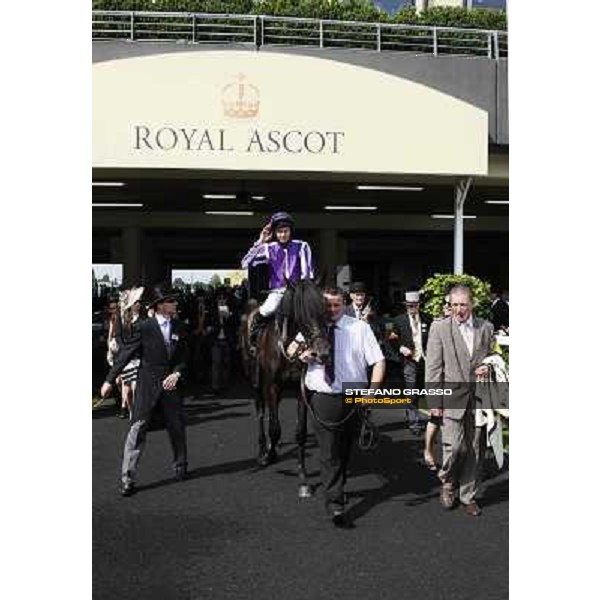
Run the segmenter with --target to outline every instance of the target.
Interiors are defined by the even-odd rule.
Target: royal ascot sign
[[[270,53],[229,51],[197,51],[99,62],[93,65],[93,167],[206,169],[217,170],[303,171],[452,174],[468,175],[487,174],[487,112],[425,86],[373,70],[318,58]]]

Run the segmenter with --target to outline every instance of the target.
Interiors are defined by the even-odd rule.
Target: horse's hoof
[[[301,484],[299,487],[298,496],[300,499],[304,499],[311,498],[313,495],[312,490],[310,485],[306,484]]]
[[[277,462],[278,460],[278,456],[276,451],[275,450],[271,450],[268,454],[269,465]]]
[[[269,455],[266,453],[258,456],[257,461],[258,466],[263,467],[269,466],[270,462]]]

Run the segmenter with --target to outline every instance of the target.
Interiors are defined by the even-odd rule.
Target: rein
[[[307,390],[305,384],[305,379],[307,371],[307,366],[305,365],[302,372],[300,380],[300,393],[303,402],[315,420],[326,429],[331,430],[338,429],[353,416],[358,410],[358,415],[361,422],[360,431],[358,437],[358,445],[361,450],[366,451],[372,450],[378,445],[379,439],[379,435],[377,427],[370,419],[368,411],[363,407],[357,408],[356,404],[344,418],[337,422],[327,422],[321,419],[313,408],[308,400]]]

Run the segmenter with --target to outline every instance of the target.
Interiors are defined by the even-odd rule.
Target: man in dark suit
[[[370,303],[367,303],[367,296],[366,287],[363,282],[353,282],[350,286],[349,290],[351,301],[351,303],[346,306],[343,313],[351,317],[366,321],[368,319],[370,312]]]
[[[351,317],[364,321],[370,326],[380,347],[383,345],[385,337],[385,325],[382,318],[377,314],[377,310],[373,304],[373,299],[368,296],[365,284],[362,282],[355,282],[350,285],[349,291],[350,293],[351,303],[345,307],[344,314]]]
[[[121,492],[123,496],[129,496],[135,492],[135,476],[153,411],[158,409],[162,412],[175,458],[173,465],[177,479],[184,479],[187,471],[187,456],[183,402],[176,389],[187,368],[188,355],[187,332],[183,323],[173,318],[177,309],[177,302],[174,292],[158,285],[153,291],[150,304],[154,311],[154,316],[140,323],[137,332],[120,351],[101,389],[101,397],[108,395],[116,378],[134,355],[139,355],[141,359],[131,423],[125,444],[122,467]]]
[[[206,331],[211,349],[212,361],[212,394],[219,394],[228,384],[231,372],[232,356],[237,344],[238,330],[239,325],[237,316],[232,309],[232,302],[225,289],[219,289],[217,293],[216,303],[209,307],[205,322]]]
[[[495,331],[502,330],[507,331],[509,327],[509,313],[508,292],[501,290],[494,290],[494,296],[491,307],[492,317],[492,321]]]
[[[425,381],[425,352],[431,319],[420,311],[420,295],[418,291],[413,291],[405,293],[405,304],[407,312],[394,320],[392,331],[390,338],[397,343],[401,364],[401,368],[405,388],[414,389],[422,389]],[[409,425],[411,432],[417,436],[421,433],[419,414],[416,406],[411,405],[408,411]]]
[[[436,396],[436,400],[442,399],[442,406],[432,406],[431,415],[443,417],[442,435],[443,463],[438,475],[442,483],[440,499],[443,508],[452,509],[458,497],[468,516],[479,516],[482,512],[476,501],[480,480],[480,475],[486,442],[485,425],[477,424],[476,413],[479,403],[475,395],[475,383],[478,377],[486,377],[489,368],[483,363],[484,359],[493,354],[494,337],[492,324],[488,321],[472,316],[473,304],[470,288],[458,285],[450,291],[451,316],[433,323],[427,346],[426,379],[428,387],[445,387],[453,391],[452,396]]]

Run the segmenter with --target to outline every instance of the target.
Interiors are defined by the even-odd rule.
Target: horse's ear
[[[315,281],[315,285],[319,288],[322,288],[323,286],[323,282],[325,278],[325,273],[321,272],[319,272],[317,276],[314,281]]]
[[[330,284],[331,266],[326,266],[319,273],[316,279],[316,284],[320,289]]]

